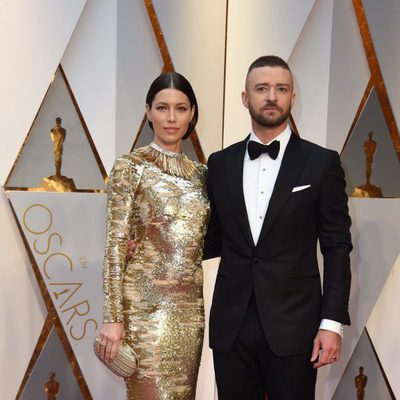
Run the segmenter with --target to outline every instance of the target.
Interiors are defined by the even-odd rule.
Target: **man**
[[[252,132],[246,139],[210,156],[208,163],[208,192],[211,204],[211,217],[205,241],[204,259],[221,256],[210,314],[210,346],[213,352],[219,400],[264,400],[266,392],[269,400],[303,400],[314,399],[317,368],[339,360],[342,325],[349,324],[348,303],[351,277],[349,255],[352,248],[349,230],[351,222],[348,213],[344,176],[338,154],[301,139],[290,131],[288,120],[295,98],[292,75],[286,62],[275,56],[265,56],[254,61],[249,68],[242,100],[251,115]],[[318,239],[324,260],[324,276],[322,293],[317,258],[317,243]]]

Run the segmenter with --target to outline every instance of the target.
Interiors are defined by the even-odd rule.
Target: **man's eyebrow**
[[[263,83],[257,83],[256,82],[255,87],[264,86],[270,86],[270,83],[266,83],[262,82]],[[285,86],[289,87],[292,85],[289,83],[277,83],[273,86]]]

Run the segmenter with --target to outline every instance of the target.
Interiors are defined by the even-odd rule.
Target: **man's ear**
[[[248,96],[246,92],[244,90],[241,94],[242,98],[242,102],[245,108],[248,108]]]

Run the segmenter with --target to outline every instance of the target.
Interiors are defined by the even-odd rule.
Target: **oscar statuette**
[[[364,367],[360,366],[359,369],[359,373],[360,374],[355,377],[355,384],[357,392],[357,400],[363,400],[365,395],[365,388],[367,384],[368,377],[363,373],[364,371]]]
[[[377,142],[373,138],[373,132],[371,131],[368,136],[370,137],[364,142],[365,163],[366,171],[366,181],[365,185],[357,186],[352,193],[352,197],[365,198],[379,198],[383,197],[382,193],[381,188],[371,184],[371,180],[372,168],[373,160],[377,145]]]
[[[56,174],[46,177],[42,179],[41,187],[44,191],[59,192],[71,192],[76,191],[76,188],[73,179],[61,175],[62,158],[63,150],[63,145],[66,138],[66,130],[61,125],[62,121],[60,117],[56,117],[56,125],[53,129],[52,127],[50,136],[54,146],[54,152],[55,168]]]
[[[50,375],[50,379],[44,386],[44,390],[47,396],[47,400],[56,400],[57,397],[59,392],[60,387],[60,383],[55,379],[55,372],[51,372]]]

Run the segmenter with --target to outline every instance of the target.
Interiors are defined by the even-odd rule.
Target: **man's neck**
[[[264,127],[252,121],[252,128],[255,135],[259,138],[262,143],[266,144],[272,141],[273,140],[283,132],[286,128],[288,124],[288,122],[287,121],[281,125],[280,125],[276,127]]]

